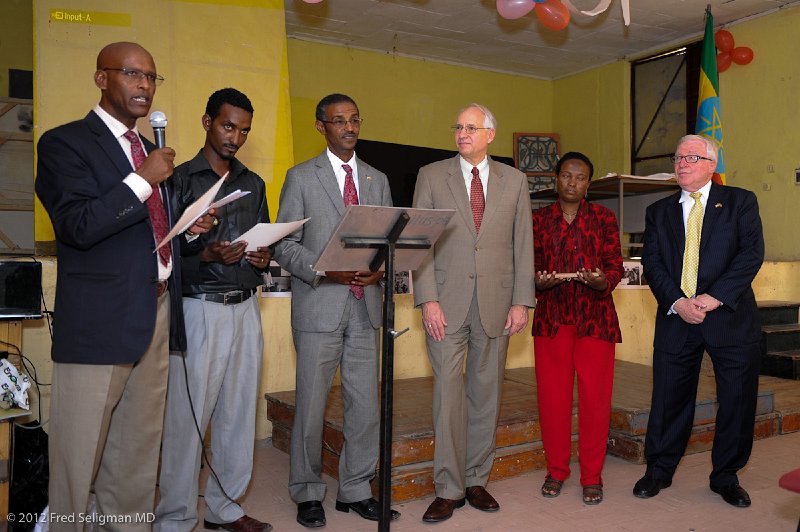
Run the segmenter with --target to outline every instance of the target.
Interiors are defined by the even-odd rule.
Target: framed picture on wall
[[[555,133],[514,133],[514,142],[513,140],[515,166],[528,176],[529,188],[531,192],[554,187],[555,183],[555,167],[560,154],[559,135]]]

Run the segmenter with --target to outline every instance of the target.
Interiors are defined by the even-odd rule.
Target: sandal
[[[602,485],[596,484],[598,485],[589,485],[583,486],[583,500],[584,504],[589,505],[597,505],[603,501],[603,489]]]
[[[541,492],[544,497],[550,498],[554,498],[560,495],[562,487],[564,482],[556,479],[549,474],[547,474],[546,478],[543,485],[542,484]]]

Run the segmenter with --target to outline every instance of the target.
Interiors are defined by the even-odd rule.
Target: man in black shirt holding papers
[[[216,198],[222,198],[237,190],[251,193],[218,209],[219,224],[206,234],[196,235],[189,232],[182,236],[183,305],[188,341],[187,353],[171,356],[163,439],[160,484],[161,497],[156,512],[155,531],[190,531],[197,521],[198,476],[204,435],[210,420],[212,424],[212,451],[211,470],[204,493],[206,507],[204,528],[237,531],[269,531],[272,526],[249,517],[235,501],[244,494],[250,480],[253,462],[256,407],[263,343],[259,305],[255,294],[272,253],[266,246],[246,253],[246,242],[231,242],[258,223],[270,222],[263,180],[234,157],[250,132],[253,109],[248,97],[235,89],[225,88],[211,95],[201,122],[207,134],[205,144],[195,158],[177,167],[173,176],[179,212],[184,210],[227,174]]]

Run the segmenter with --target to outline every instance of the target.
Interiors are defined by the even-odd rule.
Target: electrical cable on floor
[[[188,369],[186,363],[186,355],[181,355],[187,395],[196,432],[200,440],[202,461],[208,466],[210,472],[226,499],[234,504],[238,505],[238,502],[231,498],[224,488],[217,474],[211,465],[206,453],[204,442],[204,438],[199,425],[197,416],[194,407],[189,386]]]

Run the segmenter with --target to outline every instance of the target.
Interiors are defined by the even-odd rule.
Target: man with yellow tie
[[[711,179],[717,162],[718,148],[714,141],[697,135],[687,135],[680,140],[673,160],[677,181],[682,191],[652,204],[647,210],[642,262],[645,275],[658,304],[654,342],[652,403],[645,444],[646,472],[633,489],[634,496],[648,499],[671,485],[673,474],[684,452],[691,432],[699,373],[704,352],[708,352],[713,363],[719,404],[712,455],[711,490],[721,495],[726,502],[737,507],[749,507],[751,498],[739,484],[737,473],[748,461],[752,446],[760,357],[760,320],[751,284],[764,259],[764,241],[756,197],[751,191],[715,184]]]

